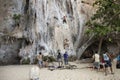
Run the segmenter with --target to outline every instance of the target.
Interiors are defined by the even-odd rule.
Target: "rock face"
[[[94,10],[92,6],[93,0],[82,0],[84,1],[78,0],[0,0],[0,64],[16,63],[20,62],[18,57],[22,57],[22,58],[26,57],[30,57],[32,62],[36,54],[37,54],[41,51],[44,55],[51,55],[56,56],[57,54],[57,49],[61,50],[61,53],[63,53],[67,50],[69,55],[78,55],[80,56],[85,49],[90,45],[89,41],[90,42],[92,38],[86,38],[84,33],[86,28],[85,23],[90,17],[93,14]]]

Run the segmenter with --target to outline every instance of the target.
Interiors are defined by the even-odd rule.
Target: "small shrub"
[[[53,62],[57,60],[52,56],[49,56],[48,60],[49,59],[48,61],[50,62]]]
[[[14,14],[13,17],[14,20],[17,21],[15,20],[20,20],[21,15],[19,14]]]
[[[44,56],[43,59],[43,61],[47,61],[50,62],[56,61],[54,57],[52,56]]]
[[[48,60],[48,56],[43,56],[43,61],[47,61]]]
[[[19,14],[15,14],[13,15],[13,19],[15,23],[14,27],[15,26],[19,26],[20,22],[20,19],[21,15]]]
[[[34,60],[34,64],[37,64],[38,62],[37,56]]]
[[[23,59],[22,64],[29,64],[30,63],[30,59],[28,57],[27,59]]]
[[[70,61],[74,61],[78,58],[74,55],[72,55],[68,57],[68,60]]]

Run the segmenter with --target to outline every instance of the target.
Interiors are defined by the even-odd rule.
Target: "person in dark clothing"
[[[58,50],[57,60],[60,68],[61,65],[62,67],[62,56],[60,52],[60,50]]]
[[[107,67],[110,67],[111,74],[115,74],[113,72],[112,66],[111,57],[109,53],[108,52],[104,52],[106,53],[103,53],[103,57],[105,64],[105,75],[107,75]]]
[[[64,54],[64,62],[66,66],[68,63],[68,55],[67,50]]]
[[[117,59],[116,68],[120,68],[120,52],[119,55],[118,54]]]

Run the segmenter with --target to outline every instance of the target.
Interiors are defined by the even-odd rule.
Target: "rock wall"
[[[41,51],[44,55],[48,55],[49,54],[55,56],[57,55],[57,49],[61,50],[62,55],[65,51],[68,51],[69,55],[76,55],[76,52],[80,52],[79,48],[81,48],[89,39],[85,37],[84,31],[85,31],[86,26],[84,25],[86,21],[90,18],[94,11],[93,7],[90,5],[94,2],[93,1],[83,0],[84,1],[78,0],[0,0],[0,49],[0,64],[5,63],[5,64],[10,63],[16,63],[20,62],[18,57],[22,57],[22,58],[26,57],[30,57],[32,62],[36,54],[37,54]]]

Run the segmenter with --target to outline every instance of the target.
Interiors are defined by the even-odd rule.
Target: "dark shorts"
[[[105,67],[111,67],[112,65],[110,59],[109,61],[105,61]]]

